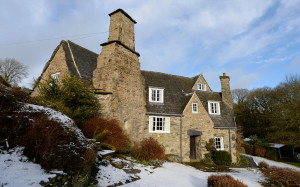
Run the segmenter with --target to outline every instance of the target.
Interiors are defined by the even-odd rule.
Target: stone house
[[[139,53],[135,51],[135,42],[134,25],[137,22],[129,16],[124,10],[118,9],[110,14],[110,24],[108,41],[102,44],[102,51],[99,55],[84,48],[70,41],[62,41],[54,51],[49,61],[47,62],[39,80],[44,81],[49,75],[58,79],[66,74],[71,74],[79,77],[94,88],[96,96],[101,104],[103,116],[119,120],[121,125],[134,141],[150,136],[156,139],[165,146],[166,153],[178,155],[184,161],[190,161],[203,159],[206,152],[205,144],[213,137],[217,150],[225,150],[231,153],[234,162],[236,162],[236,128],[233,111],[229,81],[231,80],[225,73],[219,77],[221,82],[222,92],[213,92],[202,73],[192,78],[156,72],[146,71],[140,70]],[[33,95],[38,95],[38,90],[34,89]]]

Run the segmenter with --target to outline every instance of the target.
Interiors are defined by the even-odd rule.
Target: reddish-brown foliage
[[[50,121],[45,115],[41,115],[40,118],[36,119],[24,135],[20,139],[21,145],[25,146],[24,153],[31,158],[35,158],[37,162],[41,164],[44,168],[80,168],[88,166],[95,161],[96,156],[96,152],[92,149],[81,144],[75,134],[63,128],[62,124],[54,121]]]
[[[130,141],[127,135],[119,124],[117,120],[111,119],[105,119],[100,117],[96,117],[91,119],[84,123],[83,127],[83,131],[85,135],[89,138],[95,138],[95,135],[102,133],[105,131],[109,131],[111,133],[106,133],[106,135],[102,136],[100,140],[101,142],[109,144],[115,147],[117,151],[123,152],[127,151],[128,148],[130,144]]]
[[[244,147],[246,154],[253,155],[254,152],[253,147],[252,145],[245,143],[241,145]]]
[[[163,146],[159,144],[156,140],[151,137],[149,138],[143,139],[141,142],[137,143],[135,143],[133,148],[132,151],[133,156],[139,159],[148,161],[155,160],[164,160],[165,158],[165,150]]]
[[[241,181],[237,180],[236,180],[232,177],[228,175],[212,175],[208,177],[208,186],[211,187],[224,187],[222,186],[231,187],[247,187],[247,185],[243,184]]]
[[[266,164],[262,164],[260,163],[259,165],[261,170],[266,178],[268,179],[268,184],[272,186],[274,185],[277,186],[300,186],[300,172],[287,168],[270,167]]]
[[[261,146],[256,146],[254,151],[256,156],[263,157],[265,157],[266,152],[266,148]]]

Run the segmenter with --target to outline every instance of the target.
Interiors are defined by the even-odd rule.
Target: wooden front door
[[[191,159],[195,160],[196,158],[196,136],[190,136],[190,159]]]

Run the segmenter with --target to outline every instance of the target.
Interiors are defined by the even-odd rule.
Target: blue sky
[[[202,72],[214,91],[220,91],[219,76],[224,72],[231,77],[231,88],[246,88],[251,89],[265,86],[274,87],[284,80],[287,75],[300,72],[300,1],[280,0],[233,0],[229,1],[217,0],[213,1],[201,0],[114,0],[107,1],[97,0],[78,1],[64,0],[54,0],[50,1],[42,0],[0,0],[0,58],[14,58],[29,67],[29,77],[24,79],[21,85],[30,87],[33,79],[40,75],[45,64],[49,59],[56,46],[63,40],[70,40],[99,54],[101,50],[100,44],[107,41],[109,25],[109,13],[119,8],[123,9],[138,22],[135,26],[136,40],[136,50],[140,55],[141,69],[191,77]]]

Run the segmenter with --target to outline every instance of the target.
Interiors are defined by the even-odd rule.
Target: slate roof
[[[148,112],[158,113],[173,114],[181,114],[192,95],[191,94],[187,95],[186,93],[192,93],[192,87],[195,81],[194,78],[191,78],[161,73],[157,72],[145,71],[141,71],[142,74],[145,80],[146,92],[146,98],[148,98],[149,92],[149,86],[156,87],[160,87],[164,88],[164,104],[156,104],[158,103],[153,104],[148,102],[146,106]]]
[[[213,114],[209,114],[209,115],[212,120],[214,124],[214,127],[220,128],[231,127],[235,127],[234,117],[234,113],[232,108],[230,108],[227,104],[222,101],[222,93],[218,92],[201,92],[197,91],[196,93],[205,109],[208,113],[208,101],[219,101],[220,103],[220,115]]]
[[[182,114],[185,107],[189,101],[194,91],[191,89],[196,81],[198,76],[191,78],[173,75],[156,72],[146,71],[141,71],[142,74],[145,80],[147,104],[146,107],[148,113],[167,114]],[[233,110],[225,103],[222,100],[222,94],[218,92],[195,91],[207,112],[208,112],[208,101],[220,101],[221,115],[209,115],[211,118],[216,128],[222,128],[235,127]],[[164,103],[162,104],[148,102],[149,87],[157,87],[164,88]]]
[[[75,61],[77,67],[82,77],[90,79],[94,78],[93,77],[93,72],[97,65],[97,60],[98,54],[97,54],[78,45],[70,41],[68,41],[69,45]]]

